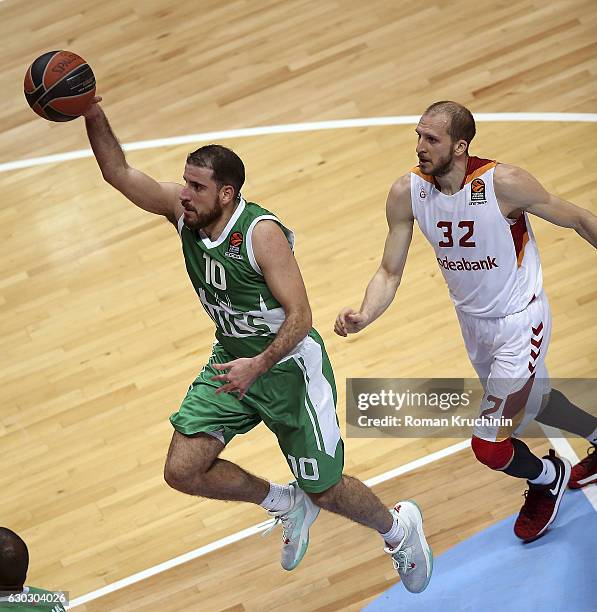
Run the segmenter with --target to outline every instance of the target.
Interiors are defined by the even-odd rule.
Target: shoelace
[[[392,556],[393,565],[395,570],[401,570],[405,572],[409,571],[415,568],[415,564],[410,562],[408,554],[404,550],[400,550]]]
[[[262,537],[269,535],[280,523],[282,526],[282,539],[285,544],[287,544],[289,539],[287,534],[290,530],[290,526],[288,524],[288,515],[283,515],[279,516],[276,516],[273,524],[268,528],[262,532]]]

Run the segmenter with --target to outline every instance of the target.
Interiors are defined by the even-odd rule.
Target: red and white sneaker
[[[556,477],[553,483],[546,485],[534,485],[529,482],[529,488],[524,494],[525,500],[514,526],[514,534],[525,542],[530,542],[542,536],[550,524],[555,520],[563,494],[569,481],[571,472],[571,465],[566,459],[557,457],[554,450],[550,449],[549,454],[543,458],[553,461],[556,471]]]
[[[574,466],[572,467],[571,476],[568,486],[572,489],[578,489],[593,483],[597,483],[597,446],[591,445],[588,450],[587,456]]]

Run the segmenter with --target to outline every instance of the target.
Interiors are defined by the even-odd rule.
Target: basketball
[[[63,122],[72,120],[82,115],[89,105],[95,94],[95,78],[91,68],[82,57],[72,52],[62,50],[47,52],[35,59],[27,71],[24,80],[24,93],[29,106],[41,117],[50,121]]]

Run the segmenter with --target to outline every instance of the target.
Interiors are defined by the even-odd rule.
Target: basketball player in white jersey
[[[527,215],[531,213],[562,227],[573,228],[582,237],[597,248],[597,216],[547,192],[531,174],[517,167],[469,155],[469,145],[475,134],[475,122],[469,110],[456,102],[442,101],[429,106],[416,127],[419,165],[393,183],[387,199],[386,209],[389,228],[381,265],[371,280],[359,311],[344,307],[336,319],[335,332],[342,336],[360,331],[381,315],[393,300],[403,272],[415,220],[434,249],[457,313],[467,351],[485,390],[479,415],[498,420],[512,418],[513,428],[486,425],[474,428],[471,447],[477,459],[488,467],[528,481],[529,489],[514,528],[515,534],[526,542],[540,537],[555,518],[566,484],[574,489],[597,481],[597,418],[574,405],[560,392],[550,388],[545,359],[551,332],[551,315],[542,284],[542,273],[537,247]],[[536,457],[517,435],[531,419],[586,437],[591,443],[588,456],[571,470],[568,460],[557,457],[552,449],[545,458]]]

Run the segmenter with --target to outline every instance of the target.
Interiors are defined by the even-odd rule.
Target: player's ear
[[[224,185],[220,190],[220,196],[222,204],[229,204],[234,202],[235,196],[235,191],[233,187],[229,185]]]
[[[455,143],[454,150],[454,154],[459,156],[465,154],[468,148],[468,144],[465,140],[461,139]]]

